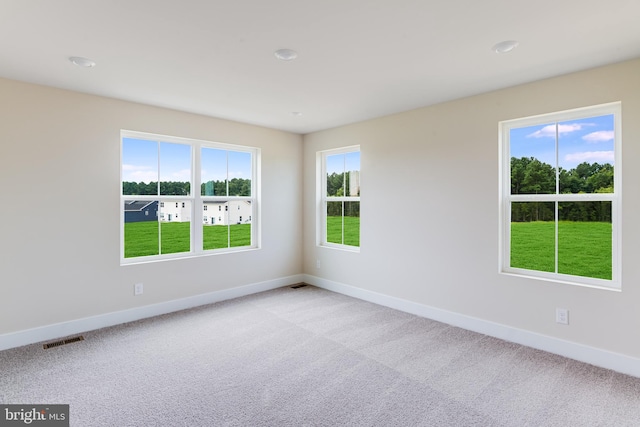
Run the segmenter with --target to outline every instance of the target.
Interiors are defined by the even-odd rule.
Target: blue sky
[[[558,160],[559,166],[567,170],[571,169],[583,162],[592,163],[596,162],[601,164],[608,163],[614,165],[614,131],[613,114],[583,119],[558,122]],[[556,123],[512,129],[510,133],[510,157],[534,157],[545,163],[556,166]]]
[[[160,142],[160,164],[158,173],[158,142],[132,138],[123,138],[122,159],[122,181],[145,182],[157,182],[159,176],[161,181],[191,181],[191,145],[184,144]],[[228,151],[210,148],[202,148],[201,163],[201,182],[212,180],[224,180],[227,176],[231,179],[236,177],[240,178],[251,179],[251,154],[247,152]]]
[[[326,171],[328,175],[329,175],[335,172],[339,174],[348,171],[360,171],[360,151],[356,152],[353,152],[342,154],[331,155],[326,157]]]

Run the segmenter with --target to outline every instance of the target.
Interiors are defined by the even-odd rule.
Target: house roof
[[[127,212],[141,211],[148,206],[152,204],[157,203],[156,201],[136,201],[134,200],[130,201],[130,200],[124,202],[124,211]]]

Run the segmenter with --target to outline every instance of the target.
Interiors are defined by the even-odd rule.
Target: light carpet
[[[71,426],[484,426],[640,426],[640,379],[632,377],[310,286],[294,289],[287,287],[167,315],[85,333],[86,340],[46,350],[36,344],[0,352],[0,403],[41,404],[69,404]]]

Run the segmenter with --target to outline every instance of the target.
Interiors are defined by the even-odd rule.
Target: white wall
[[[320,281],[330,281],[526,331],[638,358],[640,354],[640,261],[640,224],[637,213],[640,208],[640,77],[640,60],[628,62],[533,83],[304,136],[304,272]],[[598,104],[622,100],[623,122],[623,254],[622,293],[502,275],[498,273],[498,199],[499,181],[498,121]],[[315,194],[316,151],[359,144],[361,149],[361,252],[357,253],[319,247],[315,244],[316,199]],[[419,211],[419,221],[389,223],[387,216],[392,205],[400,214],[408,204]],[[555,307],[569,308],[571,325],[555,324]]]
[[[300,215],[302,139],[299,135],[159,108],[0,79],[0,182],[3,206],[0,224],[0,335],[111,313],[296,275],[301,272],[302,220]],[[262,249],[228,254],[145,264],[119,266],[120,175],[120,129],[260,147],[262,151]],[[133,297],[133,284],[144,282],[144,295]]]

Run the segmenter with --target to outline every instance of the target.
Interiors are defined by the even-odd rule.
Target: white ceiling
[[[217,0],[0,0],[0,76],[8,78],[144,103],[301,133],[324,129],[605,64],[640,57],[640,0]],[[497,42],[513,39],[520,42],[518,49],[500,56],[490,49]],[[273,52],[282,47],[298,51],[298,59],[287,62],[276,60]],[[67,61],[69,56],[83,56],[98,62],[95,68],[80,68]],[[301,118],[290,114],[302,111]]]

